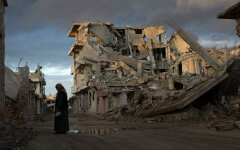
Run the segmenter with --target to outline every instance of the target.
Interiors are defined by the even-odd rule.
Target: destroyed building
[[[43,113],[43,105],[45,98],[46,100],[45,91],[45,87],[46,83],[44,75],[42,71],[41,70],[42,66],[38,65],[37,64],[37,68],[35,72],[34,73],[30,73],[29,78],[34,85],[36,89],[35,90],[36,99],[37,107],[37,113],[38,115],[42,115]]]
[[[42,114],[42,102],[45,98],[45,91],[44,87],[46,84],[43,74],[40,69],[39,65],[34,73],[30,73],[30,71],[28,65],[23,66],[25,67],[18,67],[18,68],[17,72],[13,72],[10,68],[6,67],[5,68],[5,83],[6,99],[6,103],[5,116],[7,121],[14,123],[21,124],[27,121],[31,121],[38,116]]]
[[[140,103],[146,103],[147,106],[156,107],[159,109],[156,113],[162,113],[185,107],[215,86],[228,77],[226,70],[233,62],[233,56],[224,48],[220,50],[208,49],[204,48],[185,31],[171,22],[169,23],[176,31],[167,42],[167,33],[163,26],[143,27],[114,27],[114,25],[108,22],[74,22],[69,32],[68,37],[75,37],[75,42],[69,51],[68,55],[73,57],[73,64],[71,68],[71,73],[75,82],[72,88],[72,92],[75,96],[74,100],[74,104],[78,111],[93,114],[103,114],[119,107],[126,106],[128,111]],[[136,114],[153,115],[152,109],[143,109]],[[179,101],[169,101],[170,98],[179,99]],[[160,102],[162,106],[155,105]]]

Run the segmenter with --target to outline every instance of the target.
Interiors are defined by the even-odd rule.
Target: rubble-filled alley
[[[25,145],[28,141],[32,137],[33,133],[31,129],[27,128],[27,123],[30,122],[41,120],[45,106],[44,103],[45,97],[45,91],[44,87],[46,83],[44,76],[41,70],[42,67],[38,65],[35,72],[30,72],[29,66],[25,65],[24,67],[18,67],[17,72],[13,72],[9,67],[5,67],[5,110],[4,114],[5,118],[5,122],[0,123],[0,137],[1,141],[0,145],[0,149],[4,149],[13,148],[19,147],[20,148]]]

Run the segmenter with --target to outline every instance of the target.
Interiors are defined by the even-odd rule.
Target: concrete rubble
[[[2,150],[19,149],[24,149],[24,147],[28,142],[34,135],[33,131],[32,130],[25,127],[26,128],[23,128],[17,127],[9,123],[4,123],[0,122],[0,149]]]
[[[18,90],[19,91],[21,87],[21,83],[23,79],[10,69],[11,68],[5,67],[5,95],[10,98],[13,99],[17,99],[18,94]]]
[[[163,26],[143,27],[114,27],[113,23],[105,22],[74,22],[69,32],[68,36],[76,39],[68,54],[73,57],[73,64],[71,70],[71,75],[73,75],[74,83],[72,90],[73,97],[71,98],[71,102],[74,112],[81,112],[91,114],[98,114],[117,119],[124,116],[147,117],[157,116],[163,114],[184,109],[191,104],[200,99],[221,84],[224,84],[230,78],[234,76],[234,73],[230,72],[232,68],[235,68],[239,62],[239,48],[230,51],[226,48],[218,49],[208,49],[204,48],[185,31],[170,21],[168,23],[175,31],[173,35],[168,40],[166,32]],[[237,88],[229,95],[226,86],[233,82],[229,82],[227,85],[217,88],[218,94],[214,100],[219,101],[227,97],[231,97],[231,99],[238,99]],[[238,87],[240,80],[233,84]]]

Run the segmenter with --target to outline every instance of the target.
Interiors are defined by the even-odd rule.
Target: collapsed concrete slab
[[[240,2],[239,2],[234,5],[230,7],[223,12],[219,14],[218,14],[217,18],[222,19],[232,19],[236,20],[237,24],[236,27],[237,33],[237,34],[240,38]]]
[[[10,98],[14,100],[16,100],[18,96],[19,91],[20,89],[23,78],[18,75],[9,68],[7,67],[5,67],[5,95]]]

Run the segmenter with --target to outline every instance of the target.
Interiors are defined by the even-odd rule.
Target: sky
[[[237,23],[233,20],[227,20],[217,19],[216,15],[238,2],[240,0],[8,0],[8,5],[5,16],[6,44],[6,65],[15,71],[21,57],[23,59],[20,66],[27,64],[33,72],[38,64],[43,66],[43,72],[47,81],[46,90],[46,94],[56,94],[55,84],[62,82],[70,96],[71,87],[73,84],[73,78],[70,74],[70,70],[72,63],[72,57],[67,55],[75,39],[67,36],[73,22],[90,20],[88,21],[106,21],[111,22],[117,26],[123,27],[127,25],[132,26],[150,26],[163,25],[169,34],[169,38],[172,31],[164,22],[167,18],[171,18],[178,24],[194,36],[203,47],[214,47],[219,48],[227,46],[233,47],[240,43],[239,39],[236,35],[235,24]]]

